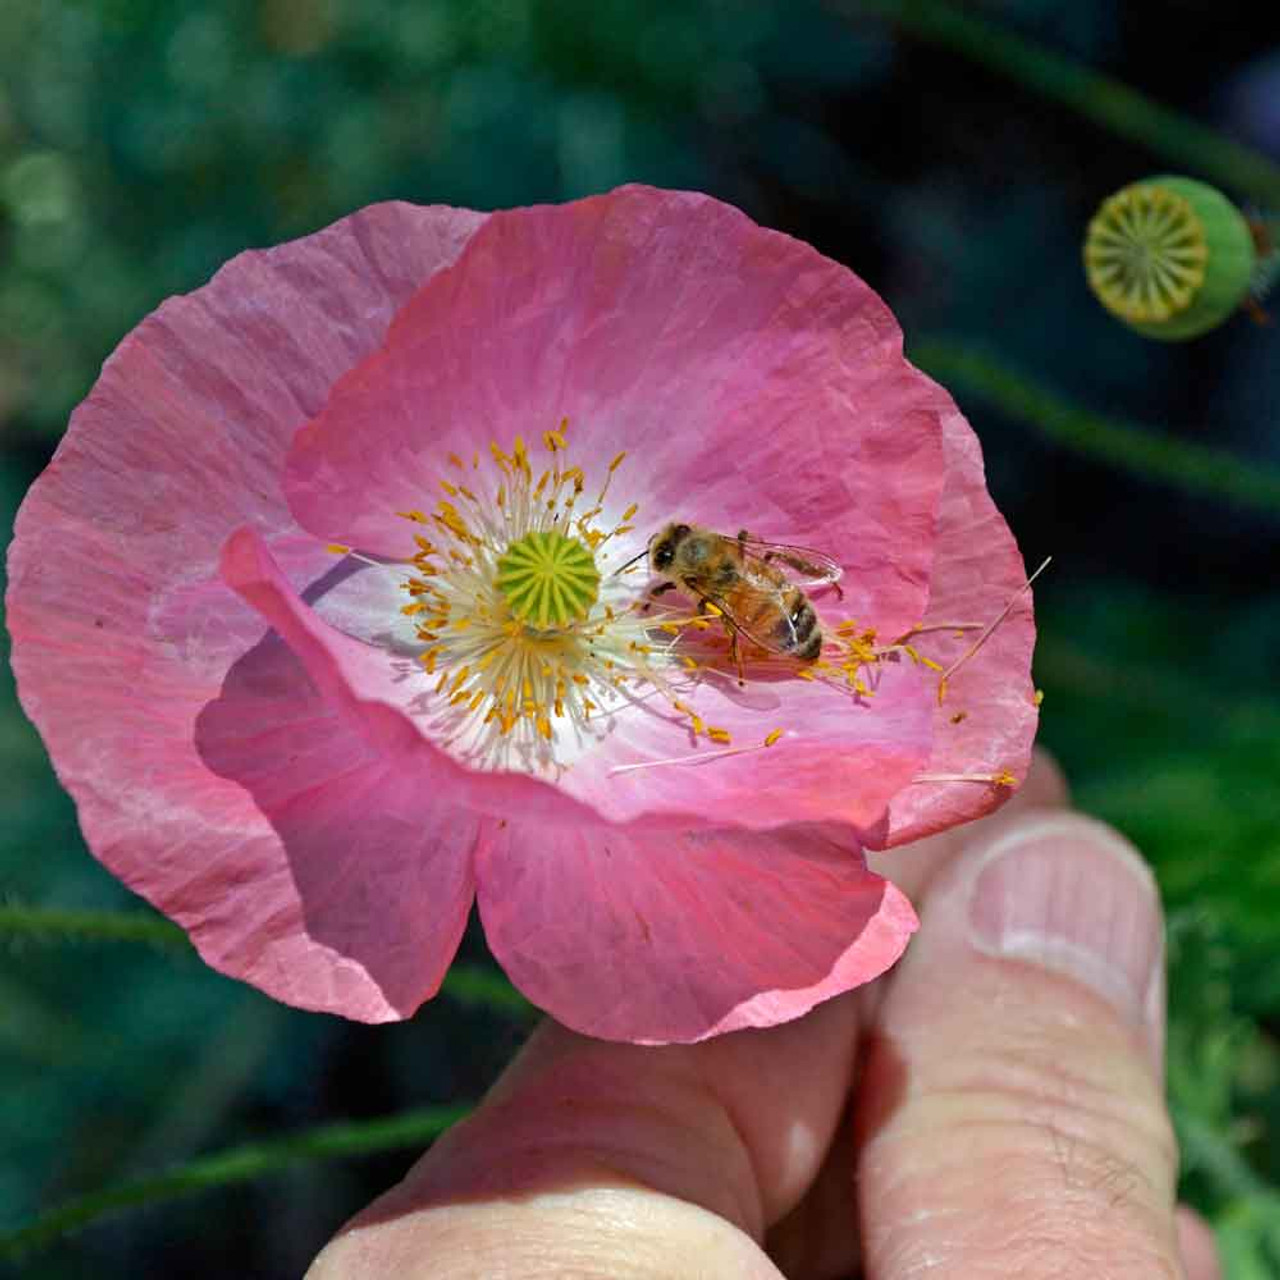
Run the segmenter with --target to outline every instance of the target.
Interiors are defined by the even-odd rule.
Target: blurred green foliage
[[[1277,334],[1234,323],[1186,352],[1157,351],[1101,316],[1080,280],[1077,237],[1097,200],[1134,177],[1175,160],[1257,196],[1276,167],[1185,116],[1217,109],[1212,94],[1177,100],[1179,86],[1205,84],[1211,58],[1224,91],[1258,51],[1256,34],[1231,42],[1226,14],[1182,6],[1178,45],[1152,59],[1148,34],[1161,6],[1007,0],[957,11],[942,3],[685,0],[203,0],[5,0],[0,6],[0,509],[5,526],[110,349],[162,297],[196,287],[237,251],[306,233],[370,201],[395,198],[491,207],[573,197],[630,179],[710,190],[850,263],[890,298],[922,362],[953,389],[984,439],[992,485],[1032,561],[1057,553],[1038,596],[1046,741],[1064,759],[1081,805],[1121,827],[1154,862],[1170,911],[1169,1090],[1184,1150],[1184,1192],[1217,1226],[1232,1280],[1280,1275],[1280,683],[1280,599],[1264,567],[1277,550]],[[190,1189],[212,1170],[275,1173],[225,1190],[228,1252],[245,1272],[296,1274],[330,1229],[403,1169],[404,1156],[313,1167],[292,1155],[394,1148],[406,1135],[384,1116],[473,1100],[520,1041],[526,1010],[470,937],[449,999],[401,1028],[353,1028],[279,1007],[190,960],[84,850],[72,810],[16,700],[6,664],[0,699],[0,1087],[22,1103],[0,1115],[0,1233],[81,1194],[100,1206]],[[202,1220],[181,1200],[28,1259],[40,1276],[173,1274],[172,1240],[197,1238]],[[245,1144],[277,1135],[264,1164],[240,1161]],[[342,1115],[358,1125],[290,1143]]]

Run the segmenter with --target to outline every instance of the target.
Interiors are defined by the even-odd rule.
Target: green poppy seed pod
[[[1141,334],[1155,339],[1178,340],[1195,337],[1221,324],[1248,296],[1256,265],[1256,249],[1249,225],[1236,207],[1214,188],[1186,177],[1163,175],[1129,185],[1105,200],[1087,228],[1083,261],[1090,287],[1108,311]]]

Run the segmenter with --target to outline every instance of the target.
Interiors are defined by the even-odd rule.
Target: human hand
[[[1151,874],[1118,835],[1066,810],[1065,790],[1054,766],[1040,759],[1018,796],[992,818],[874,859],[916,902],[923,928],[887,976],[783,1026],[733,1034],[692,1046],[644,1047],[598,1042],[544,1023],[474,1114],[435,1144],[402,1182],[347,1225],[314,1262],[309,1280],[412,1280],[417,1277],[835,1277],[855,1273],[879,1280],[928,1275],[1059,1280],[1217,1280],[1219,1271],[1208,1227],[1173,1202],[1177,1155],[1162,1097],[1164,1019],[1163,924]]]

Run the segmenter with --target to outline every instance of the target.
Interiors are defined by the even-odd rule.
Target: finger
[[[312,1280],[379,1280],[383,1277],[524,1274],[779,1276],[757,1244],[767,1225],[790,1210],[811,1182],[841,1115],[857,1037],[856,1002],[843,996],[819,1007],[803,1019],[764,1031],[745,1031],[692,1046],[638,1047],[591,1040],[545,1023],[474,1114],[443,1137],[400,1184],[345,1228],[313,1265]]]
[[[834,1142],[812,1187],[792,1212],[768,1233],[770,1255],[787,1276],[801,1280],[846,1275],[854,1272],[860,1255],[854,1194],[855,1163],[850,1115],[840,1137]],[[1069,803],[1068,785],[1054,758],[1038,749],[1023,785],[1002,809],[982,820],[903,847],[868,856],[874,871],[895,881],[920,906],[931,880],[953,859],[962,856],[966,846],[983,847],[1029,812],[1061,810]],[[864,1026],[874,1022],[878,1005],[893,985],[893,972],[858,992]]]
[[[1153,879],[1134,851],[1104,826],[1075,815],[1031,813],[938,873],[923,904],[921,933],[895,972],[867,1050],[857,1121],[864,1260],[872,1280],[897,1280],[932,1267],[944,1275],[1003,1274],[1071,1280],[1114,1274],[1140,1280],[1183,1276],[1174,1226],[1175,1148],[1161,1096],[1159,1063],[1163,1028],[1162,922]]]
[[[1221,1280],[1222,1273],[1215,1238],[1211,1229],[1195,1211],[1184,1205],[1179,1205],[1177,1212],[1176,1222],[1179,1245],[1188,1280]]]

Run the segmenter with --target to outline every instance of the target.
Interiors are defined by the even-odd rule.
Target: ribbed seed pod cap
[[[1089,286],[1110,313],[1143,335],[1156,339],[1179,340],[1195,337],[1223,323],[1248,295],[1257,256],[1250,227],[1236,207],[1213,187],[1183,176],[1162,175],[1129,185],[1106,199],[1088,226],[1084,249],[1084,263]]]

